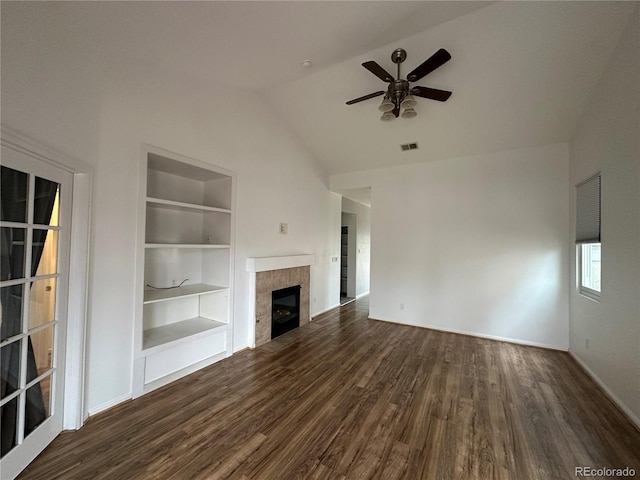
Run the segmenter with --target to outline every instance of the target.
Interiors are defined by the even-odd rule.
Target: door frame
[[[85,352],[88,305],[88,294],[91,208],[93,169],[84,163],[44,146],[37,141],[23,134],[2,126],[0,140],[2,146],[73,174],[73,181],[70,242],[71,255],[69,261],[69,279],[67,307],[67,325],[65,377],[63,416],[62,430],[79,429],[89,415],[85,405]]]

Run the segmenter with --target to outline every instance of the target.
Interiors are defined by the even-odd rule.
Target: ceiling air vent
[[[401,144],[400,146],[402,151],[406,151],[419,149],[418,148],[418,144],[416,143],[408,143],[406,144]]]

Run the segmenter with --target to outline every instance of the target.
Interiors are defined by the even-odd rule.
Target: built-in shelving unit
[[[140,216],[143,221],[139,228],[141,241],[139,266],[139,311],[136,329],[136,356],[133,391],[135,396],[140,395],[231,354],[231,299],[233,244],[233,194],[235,177],[232,172],[195,160],[152,147],[144,146],[141,163],[141,195]]]
[[[340,295],[346,298],[347,294],[348,268],[348,242],[349,226],[341,226],[341,260],[340,264],[341,266],[340,289]]]

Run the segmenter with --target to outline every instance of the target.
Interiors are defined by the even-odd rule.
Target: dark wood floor
[[[640,478],[640,434],[565,352],[564,353],[367,320],[368,305],[366,297],[320,317],[312,324],[253,351],[244,351],[157,391],[91,418],[80,431],[63,433],[20,477],[26,479],[222,479],[259,480],[322,479],[441,480],[484,479],[543,480],[575,478],[574,467],[634,467]]]

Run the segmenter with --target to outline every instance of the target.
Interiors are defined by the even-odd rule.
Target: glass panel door
[[[66,324],[66,291],[67,279],[69,214],[71,175],[23,155],[10,152],[7,163],[3,147],[3,164],[0,168],[0,221],[1,239],[0,300],[1,306],[0,329],[0,462],[2,477],[13,478],[62,430],[62,394],[65,328]]]

